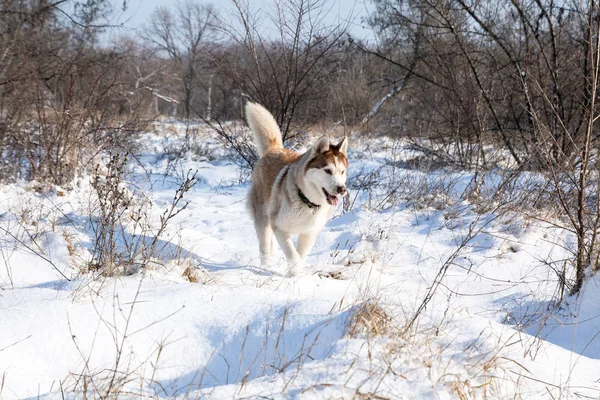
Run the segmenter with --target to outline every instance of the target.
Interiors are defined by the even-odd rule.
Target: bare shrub
[[[188,206],[190,202],[183,200],[184,196],[198,181],[196,174],[189,171],[175,193],[171,203],[163,212],[155,225],[150,213],[150,205],[148,201],[129,190],[125,177],[129,154],[111,154],[105,168],[98,167],[96,174],[91,181],[96,201],[92,205],[90,213],[95,238],[93,252],[93,259],[88,269],[98,271],[105,276],[130,274],[147,267],[151,263],[159,261],[168,242],[161,243],[160,237],[164,234],[170,221]]]
[[[129,255],[120,253],[121,248],[118,243],[119,230],[123,230],[121,223],[133,200],[133,196],[126,187],[123,180],[128,159],[127,154],[112,154],[106,166],[106,170],[101,173],[98,165],[95,176],[91,179],[91,185],[95,189],[98,203],[98,214],[97,221],[93,224],[95,237],[94,243],[95,247],[93,251],[94,259],[89,268],[93,270],[100,270],[105,274],[109,276],[117,274],[117,267],[125,267],[124,258],[128,259],[127,265],[132,263]]]
[[[224,124],[217,120],[206,121],[208,125],[212,130],[221,144],[226,148],[232,150],[232,159],[240,168],[243,172],[249,175],[252,170],[254,165],[258,159],[258,154],[255,148],[252,144],[250,132],[245,127],[235,123]]]

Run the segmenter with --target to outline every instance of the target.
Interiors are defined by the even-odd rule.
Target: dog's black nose
[[[346,187],[344,186],[338,186],[337,188],[337,192],[340,194],[345,194],[346,190]]]

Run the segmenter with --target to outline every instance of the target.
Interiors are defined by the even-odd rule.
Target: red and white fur
[[[303,154],[283,148],[280,130],[273,116],[261,105],[250,102],[246,105],[246,119],[252,131],[260,158],[254,167],[252,175],[252,185],[248,197],[248,208],[253,219],[259,242],[259,247],[262,265],[268,265],[272,254],[272,237],[275,236],[287,259],[290,275],[299,272],[304,260],[311,250],[319,233],[327,222],[331,209],[338,204],[338,195],[346,192],[346,184],[348,164],[347,153],[348,141],[345,136],[337,145],[331,145],[328,136],[323,136]],[[298,235],[297,246],[294,246],[291,235]]]

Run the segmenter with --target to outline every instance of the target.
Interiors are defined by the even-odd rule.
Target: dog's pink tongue
[[[338,205],[338,197],[336,196],[329,196],[329,198],[328,199],[331,205],[336,206]]]

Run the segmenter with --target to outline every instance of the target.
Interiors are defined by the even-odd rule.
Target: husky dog
[[[331,145],[328,136],[321,137],[309,150],[302,154],[283,148],[280,130],[272,114],[259,104],[248,102],[245,109],[247,122],[252,131],[260,159],[255,165],[252,174],[252,184],[248,197],[248,209],[254,220],[255,229],[257,234],[262,265],[268,265],[272,251],[272,238],[274,234],[287,259],[290,275],[296,273],[313,246],[317,236],[327,222],[330,210],[338,204],[338,194],[345,195],[348,163],[347,156],[348,139],[344,137],[338,145]],[[291,234],[298,234],[297,249],[291,238]]]

